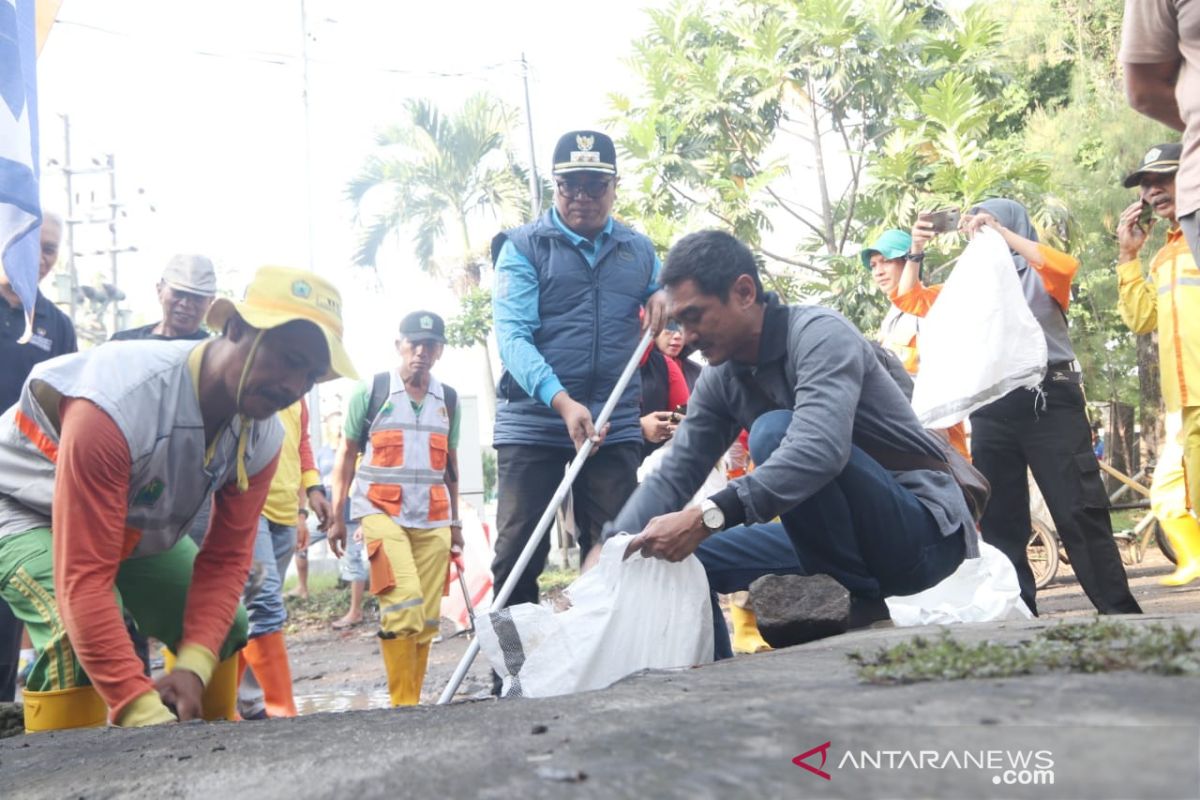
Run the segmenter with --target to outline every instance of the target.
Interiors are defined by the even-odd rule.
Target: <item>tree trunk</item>
[[[820,118],[811,79],[808,82],[808,100],[810,108],[810,121],[812,133],[812,143],[814,154],[814,163],[821,202],[823,239],[827,250],[831,255],[835,253],[836,240],[834,228],[833,211],[829,193],[825,168],[823,146],[821,141]]]
[[[1133,477],[1139,467],[1139,455],[1134,428],[1134,408],[1130,405],[1114,401],[1110,404],[1107,415],[1105,437],[1105,459],[1111,467]],[[1110,493],[1115,490],[1117,484],[1113,478],[1108,475],[1106,484]]]
[[[1148,465],[1156,463],[1165,434],[1164,428],[1157,333],[1136,337],[1139,392],[1140,448],[1141,463]]]

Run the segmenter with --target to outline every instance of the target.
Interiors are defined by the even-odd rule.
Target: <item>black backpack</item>
[[[374,375],[365,419],[359,440],[359,452],[365,452],[371,428],[375,419],[385,403],[390,393],[390,372],[386,371]],[[457,392],[453,387],[443,383],[448,418],[452,423],[456,411],[457,401]],[[447,480],[453,481],[458,479],[451,469],[448,459],[446,474]]]

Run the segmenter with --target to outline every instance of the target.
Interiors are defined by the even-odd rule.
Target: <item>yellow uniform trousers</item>
[[[1188,507],[1195,512],[1200,506],[1200,406],[1186,406],[1181,409],[1182,423],[1182,431],[1180,435],[1183,445],[1183,461],[1187,484],[1188,498]]]
[[[1193,512],[1200,497],[1200,407],[1184,407],[1182,411],[1182,431],[1177,418],[1167,417],[1167,433],[1153,478],[1150,495],[1151,509],[1162,527],[1175,552],[1177,569],[1174,573],[1161,579],[1159,583],[1169,586],[1184,586],[1200,577],[1200,526]]]
[[[449,527],[423,529],[402,527],[386,514],[374,514],[362,518],[361,523],[370,566],[370,591],[377,597],[380,608],[380,632],[381,650],[388,676],[389,693],[393,706],[418,704],[431,641],[437,635],[440,624],[440,606],[448,566],[451,535]]]

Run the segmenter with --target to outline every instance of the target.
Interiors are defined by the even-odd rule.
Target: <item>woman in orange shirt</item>
[[[962,218],[960,228],[969,238],[986,225],[1000,234],[1008,244],[1025,299],[1045,335],[1049,360],[1045,380],[1037,390],[1017,389],[971,414],[973,463],[991,483],[992,496],[980,524],[984,540],[1006,553],[1016,568],[1024,601],[1036,615],[1034,579],[1025,554],[1031,530],[1027,469],[1032,471],[1082,587],[1100,613],[1139,613],[1112,535],[1107,498],[1091,443],[1080,374],[1068,333],[1066,312],[1070,299],[1070,283],[1080,263],[1071,256],[1041,243],[1025,208],[1013,200],[994,199],[981,202]],[[923,287],[918,278],[919,262],[909,259],[892,300],[903,311],[923,317],[935,301],[941,286]],[[926,226],[917,226],[912,251],[919,256],[934,233]]]

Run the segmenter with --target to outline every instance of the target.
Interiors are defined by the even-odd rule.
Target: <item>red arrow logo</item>
[[[830,741],[827,742],[812,749],[793,758],[792,763],[799,767],[803,768],[826,780],[831,780],[831,775],[821,769],[825,766],[827,758],[827,752],[831,745]],[[820,753],[820,768],[810,765],[804,761],[818,752]]]

